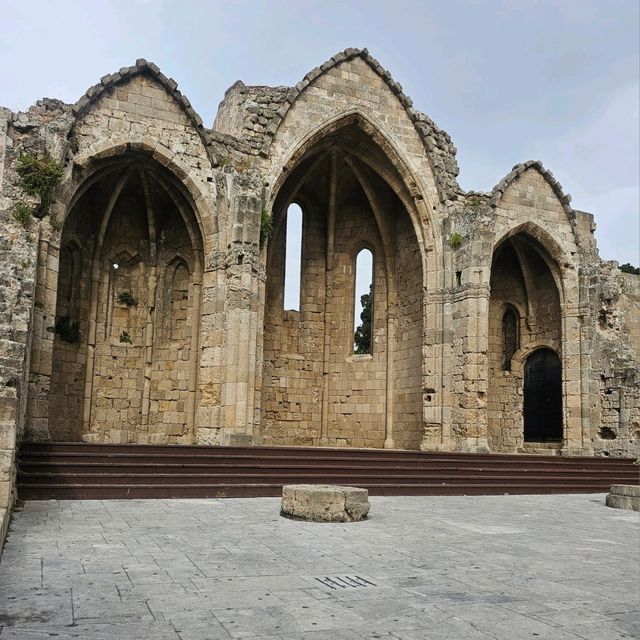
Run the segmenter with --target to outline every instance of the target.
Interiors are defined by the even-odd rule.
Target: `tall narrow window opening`
[[[355,266],[354,343],[353,349],[355,354],[372,354],[374,292],[373,285],[373,256],[370,250],[362,248],[356,256]]]
[[[502,366],[503,370],[507,371],[511,371],[511,362],[514,354],[519,348],[519,317],[517,312],[513,307],[508,306],[503,315],[502,322],[503,359]]]
[[[301,286],[302,233],[303,213],[299,205],[294,203],[288,206],[286,217],[286,243],[284,289],[284,310],[300,311]]]

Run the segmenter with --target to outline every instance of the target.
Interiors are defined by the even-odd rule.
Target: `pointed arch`
[[[201,282],[204,265],[204,239],[197,210],[189,185],[180,180],[169,157],[163,165],[158,159],[163,152],[149,143],[115,145],[111,143],[91,150],[69,177],[65,194],[68,211],[60,232],[63,246],[78,236],[89,252],[83,275],[85,293],[79,325],[81,340],[75,348],[55,341],[52,363],[74,361],[72,382],[60,367],[52,366],[49,420],[54,438],[109,441],[111,432],[128,433],[128,441],[143,442],[152,436],[172,442],[193,442],[199,355]],[[172,293],[169,307],[171,342],[163,341],[164,327],[156,312],[168,279]],[[80,400],[67,409],[56,405],[71,395]],[[165,427],[167,411],[171,412],[171,427]]]
[[[354,59],[359,58],[380,77],[392,95],[395,96],[407,115],[414,128],[425,151],[435,177],[440,198],[444,202],[460,191],[456,178],[459,172],[455,156],[456,150],[449,136],[434,123],[430,118],[414,109],[412,100],[404,92],[402,87],[366,49],[347,48],[307,74],[288,94],[284,103],[267,129],[260,153],[263,157],[268,157],[272,143],[289,111],[307,89],[319,78],[344,63]],[[443,163],[441,155],[447,156],[447,162]]]
[[[564,301],[564,293],[567,285],[566,281],[569,277],[572,282],[575,276],[575,261],[561,246],[550,233],[535,223],[530,221],[518,224],[500,233],[499,237],[494,241],[493,250],[493,256],[497,255],[498,250],[506,241],[515,237],[527,243],[535,249],[546,263],[554,278],[562,301]],[[572,275],[568,276],[571,271]]]
[[[294,169],[311,156],[318,156],[322,153],[327,153],[335,143],[332,137],[348,127],[354,126],[379,149],[378,158],[373,157],[361,148],[350,148],[349,152],[380,175],[388,184],[402,203],[409,215],[420,246],[423,262],[423,269],[426,269],[426,254],[428,250],[441,247],[442,240],[436,225],[433,221],[432,208],[426,196],[419,189],[420,180],[403,157],[397,145],[391,140],[365,115],[356,109],[339,114],[315,127],[288,156],[274,182],[271,192],[271,207],[274,212],[276,226],[283,204],[292,196],[283,187]],[[422,221],[429,221],[426,225]]]
[[[125,84],[140,75],[145,75],[151,78],[163,87],[185,114],[202,141],[208,156],[214,166],[218,164],[213,151],[213,144],[210,136],[200,116],[196,113],[187,97],[179,91],[177,82],[163,74],[157,65],[144,59],[138,59],[134,66],[124,67],[114,73],[103,76],[99,83],[89,88],[84,95],[73,105],[72,110],[75,118],[68,135],[68,140],[73,140],[77,123],[104,95]]]
[[[420,192],[419,182],[392,142],[362,114],[352,110],[318,126],[293,150],[274,184],[271,199],[275,227],[266,251],[265,324],[264,331],[266,379],[263,384],[263,442],[281,443],[285,429],[291,430],[290,415],[307,415],[295,425],[300,443],[417,448],[422,438],[422,379],[415,373],[423,371],[421,340],[424,330],[424,288],[428,245],[432,249],[435,242],[427,202]],[[280,282],[285,214],[291,201],[305,202],[305,264],[304,301],[299,315],[282,313]],[[355,273],[357,251],[365,247],[374,255],[372,276],[375,300],[372,310],[373,335],[366,353],[354,353]],[[286,389],[276,382],[275,375],[286,378]]]
[[[522,174],[529,169],[536,170],[547,182],[555,194],[562,205],[570,220],[575,219],[575,213],[570,205],[571,199],[570,194],[564,192],[561,184],[556,180],[551,171],[545,169],[542,162],[538,160],[530,160],[515,165],[510,173],[505,176],[492,190],[489,204],[494,208],[498,207],[504,193],[511,184]]]

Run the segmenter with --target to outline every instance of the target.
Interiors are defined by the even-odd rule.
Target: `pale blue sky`
[[[461,187],[489,191],[517,162],[540,158],[573,196],[573,206],[595,213],[601,257],[639,264],[639,10],[639,0],[355,0],[340,2],[333,0],[160,1],[156,0],[78,1],[0,0],[0,105],[22,110],[44,95],[73,102],[102,76],[143,57],[156,62],[165,73],[175,78],[205,122],[211,124],[225,89],[239,78],[248,84],[292,85],[333,54],[349,46],[366,47],[398,80],[417,106],[450,133],[457,147]]]

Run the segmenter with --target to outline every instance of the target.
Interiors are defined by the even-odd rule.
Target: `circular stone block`
[[[638,511],[640,512],[640,486],[636,485],[611,485],[610,492],[606,497],[606,505],[610,507]]]
[[[288,485],[283,487],[281,510],[281,515],[292,518],[320,522],[346,522],[363,520],[369,512],[368,491],[362,488],[326,485]]]

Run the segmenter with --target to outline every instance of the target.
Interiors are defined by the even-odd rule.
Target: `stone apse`
[[[464,192],[457,183],[456,150],[448,135],[415,108],[402,89],[366,50],[348,49],[309,73],[294,88],[234,85],[227,90],[212,128],[206,127],[172,80],[144,60],[105,77],[73,106],[45,98],[22,114],[3,110],[0,125],[0,300],[0,400],[3,500],[9,500],[14,445],[21,440],[217,445],[260,444],[628,456],[640,453],[639,339],[640,278],[598,258],[593,215],[573,209],[561,185],[538,160],[519,163],[490,191]],[[22,154],[48,152],[64,169],[48,217],[19,222],[12,213],[24,196],[16,169]],[[357,258],[363,250],[371,256],[370,344],[364,351],[355,349]],[[301,247],[295,309],[284,303],[289,244]],[[301,230],[295,239],[288,220],[292,205],[298,206]]]

